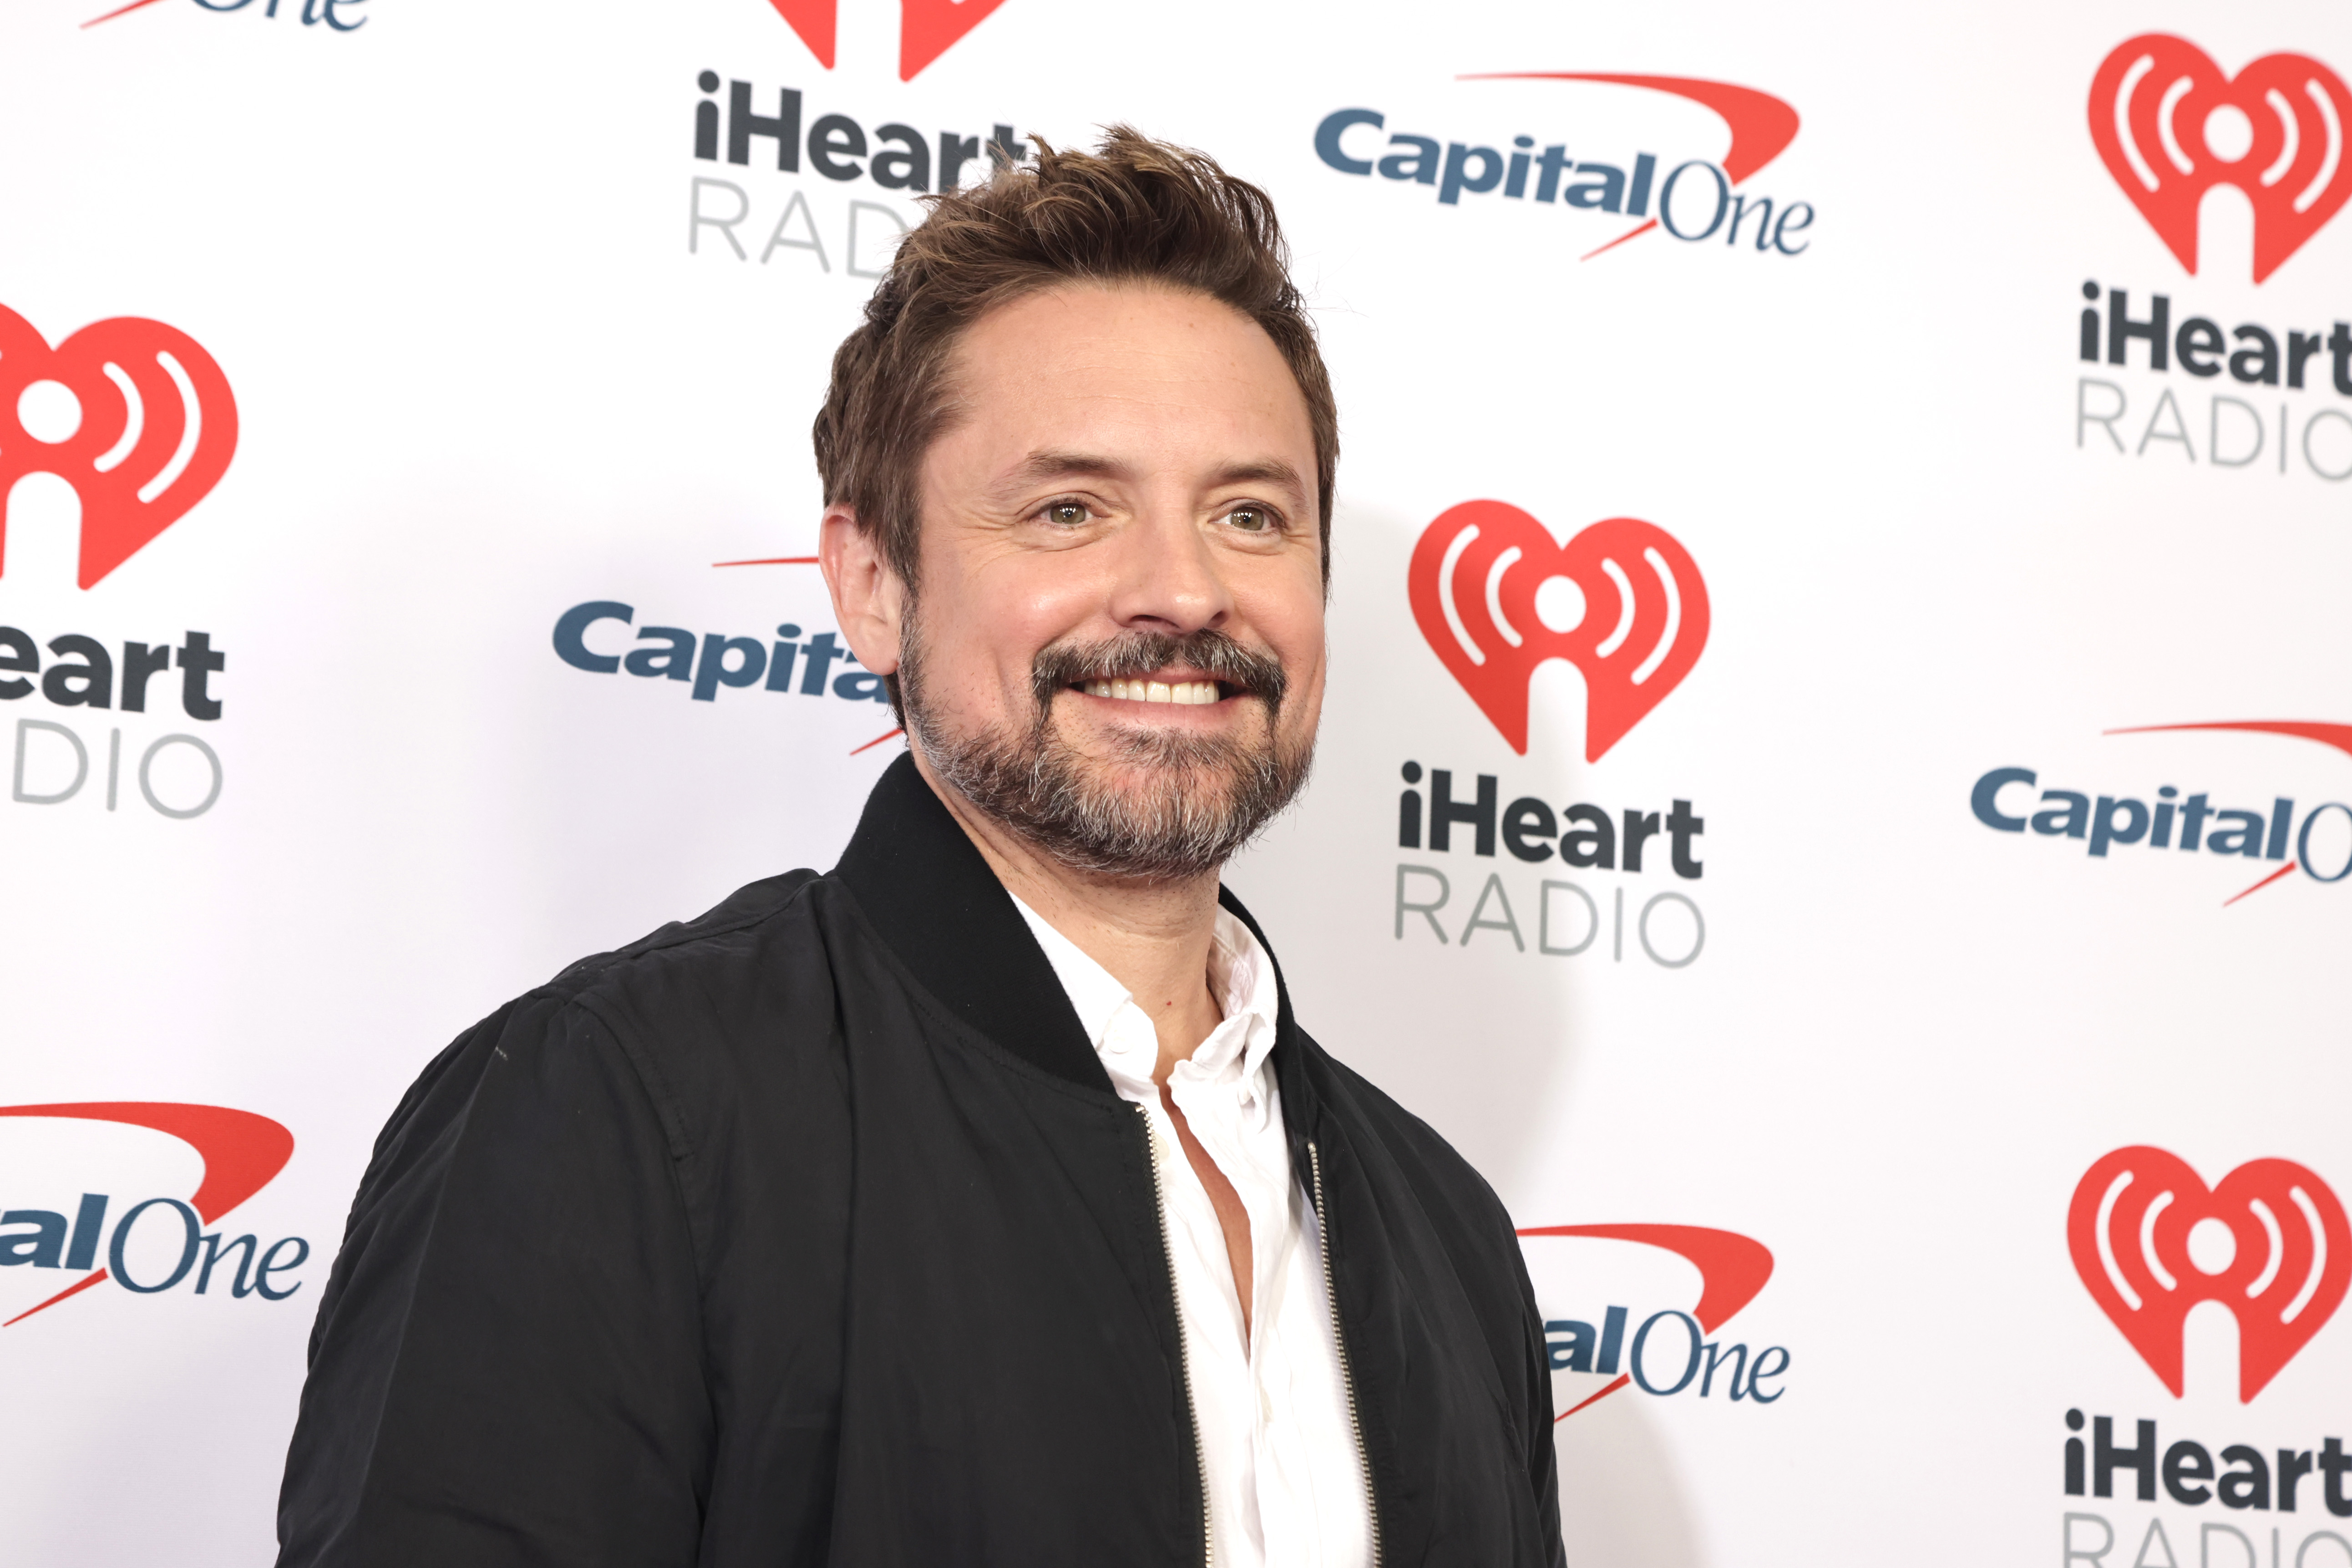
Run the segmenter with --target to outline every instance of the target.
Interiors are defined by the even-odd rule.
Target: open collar
[[[1253,1079],[1264,1065],[1276,1039],[1276,983],[1272,963],[1254,931],[1222,905],[1216,910],[1205,980],[1221,1013],[1220,1022],[1192,1058],[1198,1064],[1213,1047],[1222,1062],[1209,1070],[1222,1076],[1224,1058],[1240,1079]],[[1135,1004],[1131,993],[1108,969],[1014,894],[1014,906],[1045,953],[1071,1002],[1087,1038],[1108,1067],[1115,1085],[1120,1079],[1110,1037],[1121,1015]],[[1152,1022],[1147,1010],[1137,1007],[1136,1016],[1149,1032]],[[1157,1062],[1156,1033],[1150,1061]]]
[[[1096,1049],[1056,973],[1009,894],[962,827],[917,770],[910,755],[901,754],[877,780],[852,840],[831,875],[845,883],[891,950],[933,996],[1005,1051],[1057,1078],[1108,1095],[1114,1092]],[[1275,1059],[1285,1113],[1294,1139],[1312,1135],[1316,1100],[1300,1070],[1297,1027],[1278,963],[1263,930],[1229,889],[1220,888],[1219,903],[1250,929],[1273,975],[1276,997]]]

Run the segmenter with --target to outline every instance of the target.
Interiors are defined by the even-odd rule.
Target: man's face
[[[1313,439],[1305,399],[1276,346],[1256,325],[1213,299],[1148,286],[1070,287],[1027,297],[983,317],[958,343],[951,383],[958,410],[923,462],[919,591],[901,629],[898,669],[914,741],[933,770],[982,810],[1074,868],[1129,878],[1169,879],[1212,872],[1297,791],[1310,758],[1325,680],[1324,594]]]

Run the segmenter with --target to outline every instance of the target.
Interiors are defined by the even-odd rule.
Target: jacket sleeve
[[[647,1568],[696,1562],[701,1498],[708,1492],[713,1426],[704,1382],[696,1255],[665,1122],[626,1056],[593,1016],[559,995],[541,992],[513,1004],[459,1038],[423,1074],[379,1139],[320,1306],[278,1510],[281,1566],[433,1563],[443,1568],[530,1563]]]
[[[1516,1263],[1526,1326],[1527,1354],[1525,1388],[1527,1431],[1529,1435],[1528,1462],[1548,1563],[1554,1568],[1565,1568],[1566,1557],[1559,1498],[1559,1479],[1556,1454],[1556,1425],[1549,1353],[1541,1314],[1522,1257]],[[1517,1253],[1517,1238],[1513,1237],[1513,1251]]]

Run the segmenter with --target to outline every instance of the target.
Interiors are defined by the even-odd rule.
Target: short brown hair
[[[993,308],[1062,282],[1152,281],[1220,300],[1264,329],[1291,369],[1307,404],[1317,454],[1318,515],[1326,578],[1339,437],[1335,400],[1302,298],[1288,276],[1288,256],[1270,199],[1258,187],[1227,174],[1212,158],[1112,126],[1096,152],[1056,151],[1038,137],[1036,163],[1001,166],[984,185],[925,198],[931,211],[900,243],[858,326],[835,353],[827,398],[812,432],[826,504],[849,506],[911,592],[918,577],[920,460],[950,413],[947,367],[960,334]]]

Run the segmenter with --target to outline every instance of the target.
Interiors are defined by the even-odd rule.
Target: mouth
[[[1131,709],[1097,710],[1097,717],[1115,728],[1215,731],[1244,710],[1261,707],[1269,721],[1279,712],[1286,686],[1285,668],[1271,654],[1246,646],[1222,632],[1205,629],[1183,637],[1132,632],[1094,643],[1069,641],[1049,645],[1033,658],[1033,687],[1040,724],[1048,724],[1057,696],[1064,694],[1107,702],[1194,710],[1187,715],[1168,712],[1154,720]]]
[[[1117,700],[1192,706],[1213,705],[1231,693],[1221,682],[1204,679],[1097,679],[1073,683],[1070,689],[1096,697]]]

